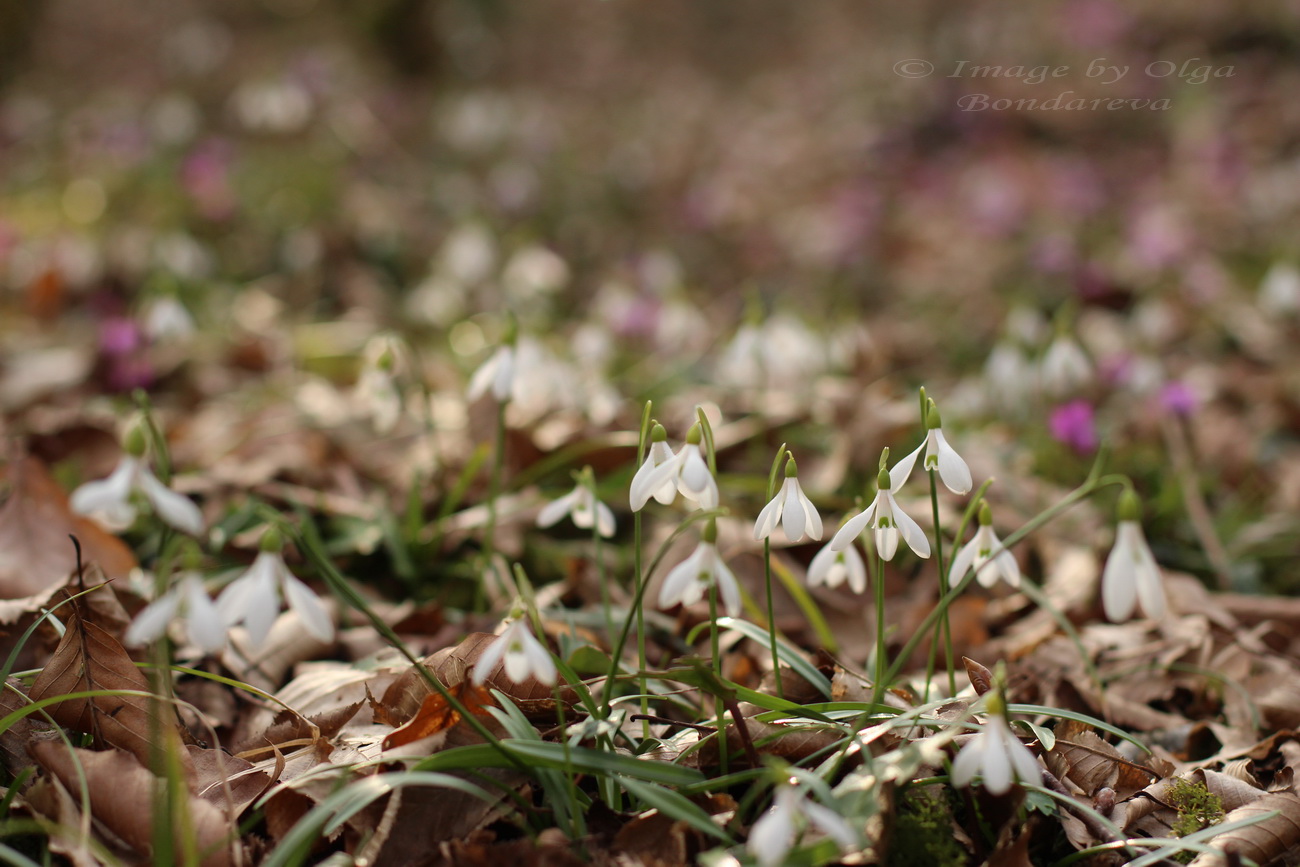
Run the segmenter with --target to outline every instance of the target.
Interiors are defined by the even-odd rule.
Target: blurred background
[[[1009,467],[1067,485],[1082,476],[1104,440],[1156,504],[1165,561],[1233,587],[1300,588],[1293,557],[1300,509],[1300,271],[1300,22],[1297,2],[1063,2],[1026,5],[759,0],[561,0],[528,4],[491,0],[0,0],[0,408],[6,429],[53,462],[75,451],[67,432],[81,424],[104,429],[123,396],[139,386],[182,417],[210,406],[266,430],[263,406],[280,399],[326,430],[355,418],[349,397],[375,335],[395,331],[411,342],[435,427],[473,433],[474,414],[451,397],[504,331],[504,310],[517,316],[539,382],[511,408],[520,464],[594,432],[634,427],[643,400],[716,403],[727,418],[763,414],[771,424],[817,421],[803,438],[825,456],[823,490],[871,476],[881,444],[914,421],[914,387],[927,382],[954,424],[983,432],[989,470]],[[237,453],[238,438],[204,434],[178,444],[181,460]],[[395,483],[410,464],[398,447],[357,458],[375,478]],[[1082,351],[1083,367],[1046,361],[1063,338]],[[438,459],[454,465],[470,447],[445,442]],[[267,475],[309,481],[309,461]],[[196,343],[171,343],[189,316]],[[1203,501],[1199,527],[1188,515],[1188,497]],[[1170,470],[1174,448],[1192,476]]]

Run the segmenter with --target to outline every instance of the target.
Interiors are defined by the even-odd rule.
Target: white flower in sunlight
[[[1146,541],[1140,523],[1135,520],[1120,520],[1117,527],[1115,545],[1107,559],[1103,572],[1101,589],[1104,612],[1111,622],[1126,621],[1133,613],[1138,606],[1147,618],[1159,619],[1166,611],[1166,600],[1161,573]]]
[[[980,508],[978,529],[972,539],[960,549],[954,560],[948,577],[951,585],[960,581],[971,568],[975,570],[977,579],[982,586],[992,587],[1000,578],[1013,588],[1019,586],[1020,572],[1016,559],[1001,543],[991,525],[991,515],[985,502]]]
[[[1092,366],[1087,356],[1077,342],[1069,334],[1059,333],[1049,346],[1042,359],[1039,372],[1044,389],[1050,394],[1060,396],[1073,392],[1088,384],[1092,377]]]
[[[716,548],[716,531],[711,520],[697,548],[688,558],[669,572],[662,586],[659,598],[659,608],[669,608],[677,604],[688,606],[700,601],[710,585],[716,585],[725,609],[730,616],[738,616],[741,612],[741,602],[738,584],[734,575],[723,561]]]
[[[203,520],[198,507],[189,499],[171,490],[158,480],[140,457],[129,454],[123,456],[114,471],[104,479],[83,484],[72,493],[69,501],[73,511],[93,517],[112,530],[123,530],[134,522],[138,509],[129,501],[134,490],[142,493],[160,519],[177,529],[192,535],[199,535],[203,530]]]
[[[847,580],[850,589],[857,593],[864,593],[867,587],[867,576],[864,562],[855,545],[851,544],[841,550],[834,550],[833,543],[827,543],[814,557],[807,570],[807,582],[809,586],[823,585],[834,588]]]
[[[536,524],[541,527],[549,527],[555,524],[566,515],[570,515],[575,526],[584,529],[591,529],[594,525],[600,535],[609,538],[613,536],[616,528],[614,515],[608,506],[596,499],[589,485],[580,482],[571,492],[547,504],[539,513]]]
[[[783,785],[777,790],[773,805],[753,824],[747,844],[748,849],[762,867],[775,867],[784,863],[787,855],[793,846],[801,825],[811,825],[833,839],[845,850],[859,845],[858,837],[846,820],[833,810],[813,802],[806,793],[792,785]]]
[[[321,641],[330,641],[334,634],[332,618],[323,602],[308,586],[291,573],[275,545],[269,550],[264,546],[248,570],[224,589],[216,600],[217,611],[227,627],[243,623],[248,632],[250,645],[256,649],[264,643],[280,611],[280,597],[282,593],[309,633]]]
[[[494,399],[502,403],[510,400],[514,388],[515,378],[515,350],[513,345],[503,343],[472,376],[467,391],[467,397],[470,402],[477,400],[490,390]]]
[[[700,509],[713,509],[719,506],[719,494],[715,479],[706,462],[702,452],[703,446],[697,443],[692,443],[688,435],[688,440],[677,453],[677,458],[680,464],[680,474],[677,478],[677,489],[685,498],[695,502]]]
[[[676,496],[677,487],[678,459],[666,442],[666,432],[662,425],[655,424],[651,432],[651,441],[646,458],[633,477],[630,488],[630,505],[633,511],[640,511],[652,497],[665,506],[670,504]]]
[[[1031,750],[1016,737],[1001,713],[990,713],[984,726],[962,749],[952,764],[951,782],[954,787],[969,786],[977,773],[981,775],[984,788],[991,794],[1000,795],[1008,791],[1013,781],[1024,783],[1039,784],[1042,779],[1041,770]]]
[[[205,651],[211,653],[220,650],[226,643],[227,629],[208,595],[200,575],[191,572],[185,574],[165,593],[140,611],[125,633],[124,643],[129,646],[137,646],[156,640],[164,635],[177,614],[184,614],[188,639]]]
[[[754,540],[761,540],[771,535],[779,521],[786,538],[791,542],[799,542],[805,535],[814,540],[820,540],[823,533],[822,521],[814,505],[802,491],[797,478],[794,459],[790,458],[786,463],[784,483],[774,498],[761,510],[754,527]]]
[[[971,473],[966,463],[945,439],[941,426],[941,418],[938,411],[931,402],[927,415],[927,436],[920,446],[900,460],[890,472],[890,491],[898,491],[910,476],[917,458],[924,451],[925,457],[923,464],[926,471],[937,470],[941,480],[954,494],[967,494],[973,486]]]
[[[518,618],[484,650],[475,666],[472,677],[473,684],[482,685],[494,668],[504,658],[505,674],[513,683],[524,683],[530,676],[545,684],[555,684],[557,680],[557,669],[550,653],[529,630],[524,619]]]
[[[918,524],[899,507],[890,490],[888,473],[882,469],[878,477],[878,493],[869,507],[846,522],[831,540],[830,548],[835,551],[842,551],[849,547],[855,538],[868,528],[873,529],[876,548],[881,557],[891,561],[897,550],[900,536],[917,555],[923,558],[931,556],[928,540]]]

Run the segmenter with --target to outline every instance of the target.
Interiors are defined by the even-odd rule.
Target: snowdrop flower
[[[478,369],[472,376],[467,391],[467,397],[470,402],[476,401],[490,390],[494,399],[499,403],[504,403],[510,400],[514,390],[516,374],[516,350],[517,334],[513,319],[508,324],[503,342],[492,355]]]
[[[615,533],[615,517],[607,505],[597,500],[591,488],[590,467],[584,470],[583,477],[571,492],[547,504],[538,515],[537,524],[541,527],[549,527],[555,524],[566,515],[570,515],[575,526],[584,529],[590,529],[594,526],[600,535],[610,539]]]
[[[640,511],[652,497],[665,506],[670,504],[676,496],[676,475],[679,469],[676,456],[666,442],[666,429],[661,425],[655,422],[650,433],[651,443],[645,460],[634,475],[630,489],[630,505],[633,511]]]
[[[193,535],[202,534],[203,522],[199,508],[189,499],[171,490],[158,480],[144,461],[146,442],[142,429],[137,425],[128,433],[124,443],[126,453],[112,473],[104,479],[83,484],[72,493],[69,502],[73,511],[93,517],[114,531],[126,529],[134,522],[137,512],[136,506],[130,502],[131,493],[138,490],[151,505],[159,518],[174,528]]]
[[[473,670],[472,681],[475,685],[483,684],[494,668],[504,658],[505,674],[512,682],[523,683],[531,676],[542,683],[554,685],[557,680],[557,669],[549,651],[529,630],[523,617],[519,617],[507,627],[505,631],[493,641],[481,655]]]
[[[1004,340],[996,344],[986,360],[983,373],[984,386],[991,404],[1006,411],[1018,413],[1024,410],[1026,402],[1034,390],[1035,371],[1032,363],[1016,344]]]
[[[307,631],[321,641],[330,641],[334,634],[332,619],[322,600],[305,584],[290,572],[283,559],[281,537],[277,530],[269,529],[263,537],[260,552],[246,572],[226,587],[217,598],[216,607],[222,621],[228,626],[243,623],[248,632],[250,645],[256,649],[264,643],[279,613],[281,592],[287,598],[290,608],[299,615]]]
[[[738,584],[733,574],[724,563],[716,548],[716,522],[710,519],[701,535],[701,541],[693,553],[684,561],[669,572],[662,586],[659,598],[659,608],[668,608],[678,604],[689,606],[701,600],[710,584],[716,585],[727,613],[733,617],[741,614],[741,602]]]
[[[842,849],[850,849],[859,844],[858,837],[843,817],[832,810],[811,801],[807,794],[793,785],[783,785],[776,792],[773,805],[753,824],[747,844],[748,849],[762,867],[774,867],[785,863],[786,856],[793,845],[801,824],[810,824],[836,841]]]
[[[954,585],[964,577],[967,571],[973,568],[980,585],[991,588],[1000,578],[1013,588],[1019,586],[1020,573],[1017,561],[1001,543],[991,525],[991,511],[987,503],[982,503],[979,510],[979,527],[974,537],[960,549],[953,562],[949,575],[949,584]]]
[[[145,333],[154,340],[185,339],[192,335],[196,330],[194,321],[185,306],[177,299],[171,296],[160,296],[146,308],[143,319],[143,326]]]
[[[900,536],[917,555],[923,558],[930,557],[930,547],[927,538],[919,526],[898,506],[890,489],[890,473],[882,467],[878,475],[878,493],[868,508],[845,523],[831,540],[830,547],[832,551],[842,551],[850,547],[856,537],[869,527],[874,530],[874,539],[877,550],[884,560],[892,560],[897,550]]]
[[[1267,314],[1284,315],[1300,312],[1300,270],[1293,264],[1279,260],[1271,266],[1261,282],[1258,292],[1260,306]]]
[[[197,573],[188,572],[165,593],[140,611],[125,633],[124,643],[129,646],[138,646],[154,641],[163,636],[173,619],[180,613],[184,613],[188,639],[207,653],[213,653],[221,649],[226,643],[227,629],[208,595],[201,578]]]
[[[786,461],[784,483],[774,498],[761,511],[754,526],[754,537],[756,541],[769,537],[779,522],[786,537],[791,542],[798,542],[806,535],[813,540],[820,540],[823,533],[822,521],[814,505],[802,491],[797,478],[797,468],[794,460],[792,456]]]
[[[382,335],[371,340],[366,351],[366,358],[353,392],[355,398],[366,413],[371,415],[375,432],[382,435],[391,432],[401,417],[402,397],[397,382],[398,351],[400,347],[392,336]]]
[[[926,416],[927,436],[920,446],[897,463],[890,473],[890,491],[898,491],[909,477],[919,455],[925,452],[924,465],[926,471],[937,470],[942,481],[954,494],[967,494],[973,486],[971,473],[966,463],[947,442],[941,428],[941,416],[933,401],[929,401]]]
[[[1040,375],[1044,387],[1049,394],[1061,395],[1074,391],[1088,383],[1092,376],[1092,366],[1083,350],[1071,336],[1062,332],[1058,334],[1048,347],[1041,362]]]
[[[719,506],[719,496],[716,482],[703,456],[701,443],[702,435],[698,422],[688,432],[686,442],[677,453],[677,458],[680,463],[680,474],[677,479],[677,489],[685,498],[695,502],[700,509],[713,509]]]
[[[1005,718],[1005,703],[997,691],[990,694],[988,718],[982,730],[965,745],[952,764],[951,782],[955,787],[969,786],[977,773],[981,775],[984,788],[992,795],[1001,795],[1008,791],[1013,781],[1037,784],[1042,780],[1041,770],[1032,752],[1012,732]]]
[[[1143,534],[1140,522],[1140,504],[1136,495],[1129,489],[1120,496],[1118,508],[1118,522],[1115,545],[1107,559],[1102,576],[1101,587],[1103,607],[1108,619],[1113,622],[1125,621],[1133,614],[1135,607],[1140,607],[1145,616],[1155,619],[1162,617],[1166,609],[1166,600],[1161,574]]]
[[[851,544],[841,550],[835,550],[832,542],[822,547],[812,560],[807,571],[807,582],[809,586],[823,585],[833,588],[847,580],[850,589],[856,593],[865,593],[867,578],[865,564],[855,545]]]

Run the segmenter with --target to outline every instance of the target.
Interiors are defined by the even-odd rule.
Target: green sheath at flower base
[[[148,439],[145,421],[141,420],[132,424],[123,438],[123,450],[129,455],[136,458],[142,458],[147,451]]]
[[[1119,498],[1117,506],[1117,516],[1119,520],[1140,522],[1141,518],[1141,503],[1135,492],[1130,489],[1126,489]]]
[[[797,477],[797,470],[796,463],[793,457],[789,457],[787,460],[784,471],[785,478],[793,478]]]
[[[658,442],[666,442],[667,438],[666,430],[663,425],[655,421],[651,429],[650,438],[651,443]]]
[[[942,428],[942,422],[940,413],[935,402],[931,399],[927,403],[926,424],[927,430],[935,430]]]
[[[715,544],[717,539],[717,533],[716,520],[711,518],[705,525],[701,533],[701,541],[711,544]]]
[[[980,526],[990,526],[992,523],[992,518],[991,509],[986,501],[981,500],[978,516],[978,522]]]
[[[696,422],[688,431],[686,438],[686,443],[693,445],[699,445],[702,439],[702,430],[700,425]]]
[[[879,489],[887,491],[890,490],[890,476],[888,470],[882,467],[878,473],[877,484]]]
[[[283,549],[284,544],[282,535],[278,528],[274,527],[269,527],[264,533],[260,541],[259,549],[264,552],[273,553],[280,553]]]

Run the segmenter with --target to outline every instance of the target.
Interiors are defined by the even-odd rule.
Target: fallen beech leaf
[[[232,820],[237,818],[245,808],[264,793],[274,781],[271,775],[246,760],[217,749],[204,749],[189,745],[188,750],[194,772],[194,787],[196,795],[222,810]]]
[[[126,690],[149,692],[149,685],[144,675],[134,664],[119,641],[95,623],[86,622],[75,612],[67,623],[65,633],[50,661],[37,677],[29,694],[33,701],[93,690]],[[53,704],[48,710],[55,721],[74,730],[93,735],[98,742],[126,749],[143,763],[148,763],[153,745],[149,734],[176,729],[176,725],[159,718],[154,700],[140,695],[108,695],[89,698],[75,698]]]
[[[1060,777],[1069,777],[1083,792],[1092,793],[1103,787],[1113,788],[1120,798],[1126,798],[1148,786],[1158,776],[1155,772],[1129,761],[1084,724],[1065,719],[1055,728],[1056,742],[1048,756],[1050,769]]]
[[[1272,793],[1230,812],[1224,818],[1225,823],[1234,822],[1277,811],[1278,815],[1263,820],[1255,824],[1229,831],[1213,838],[1209,845],[1221,851],[1232,849],[1237,857],[1250,859],[1261,867],[1300,847],[1300,797],[1292,793]],[[1201,853],[1190,863],[1196,867],[1216,867],[1223,863],[1223,856]]]
[[[430,692],[424,699],[415,716],[402,726],[383,739],[382,747],[385,751],[445,732],[461,721],[461,714],[438,692]],[[448,690],[473,715],[487,716],[486,708],[495,704],[487,687],[473,685],[470,680],[463,680]]]
[[[82,773],[89,793],[91,812],[97,821],[139,853],[149,855],[152,846],[154,824],[153,807],[157,779],[131,755],[120,751],[96,752],[70,748],[59,742],[41,742],[31,748],[35,760],[71,791],[79,791]],[[229,838],[235,827],[221,810],[204,800],[191,796],[186,800],[189,810],[189,822],[201,854],[203,867],[223,867],[232,863]],[[178,836],[176,843],[178,853],[181,841]]]
[[[0,598],[11,599],[35,595],[62,584],[76,568],[76,552],[69,535],[76,535],[81,545],[85,559],[99,564],[110,578],[123,577],[139,564],[125,544],[88,519],[71,511],[66,495],[37,458],[25,457],[9,465],[4,472],[13,489],[0,509]]]

